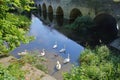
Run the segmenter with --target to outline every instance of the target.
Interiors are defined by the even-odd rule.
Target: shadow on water
[[[43,15],[41,14],[42,12],[40,9],[39,12],[39,16]]]
[[[47,12],[45,11],[43,11],[43,17],[46,21],[47,17]]]
[[[41,6],[42,5],[39,5],[38,10],[39,16],[41,16],[42,11]]]
[[[48,17],[51,23],[53,20],[53,13],[48,13]]]
[[[25,49],[29,51],[40,50],[40,51],[44,48],[47,52],[49,54],[57,54],[63,57],[64,58],[66,58],[68,53],[70,54],[71,63],[73,63],[78,65],[78,59],[80,55],[80,54],[84,49],[84,47],[83,47],[72,40],[68,38],[62,34],[58,32],[58,31],[54,29],[54,26],[53,28],[49,27],[46,25],[44,25],[42,21],[41,21],[36,17],[32,15],[32,23],[30,27],[30,30],[28,34],[29,35],[35,36],[35,40],[34,40],[28,44],[21,44],[20,47],[17,48],[13,51],[10,53],[13,54],[15,57],[19,58],[19,57],[17,53],[20,52],[24,51]],[[63,49],[64,44],[66,46],[65,49],[66,47],[66,52],[64,53],[59,53],[59,51],[62,47]],[[53,45],[55,44],[55,41],[57,41],[58,47],[55,49],[53,49]]]
[[[58,26],[62,26],[64,21],[63,16],[64,15],[56,15],[56,19]]]

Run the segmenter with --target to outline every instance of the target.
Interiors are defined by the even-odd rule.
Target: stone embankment
[[[47,74],[40,70],[39,70],[31,65],[27,63],[23,66],[22,65],[22,69],[28,72],[26,73],[25,77],[26,79],[24,80],[40,80],[38,79],[43,80],[57,80],[55,78]],[[12,62],[10,61],[18,60],[11,56],[8,57],[2,58],[0,59],[0,63],[6,66],[7,66]]]

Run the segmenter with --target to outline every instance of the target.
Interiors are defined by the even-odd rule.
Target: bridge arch
[[[51,5],[49,5],[48,8],[48,17],[51,22],[53,21],[53,9]]]
[[[58,25],[61,26],[62,26],[64,21],[63,22],[64,16],[64,12],[61,6],[58,6],[56,10],[56,20]]]
[[[64,15],[63,8],[62,10],[61,6],[58,6],[56,11],[56,15]]]
[[[94,19],[95,25],[96,23],[95,29],[96,35],[99,40],[100,38],[103,43],[108,43],[117,37],[118,32],[117,27],[117,22],[115,18],[111,15],[107,13],[103,13],[96,15],[96,17]]]
[[[46,4],[44,2],[42,5],[42,11],[44,20],[45,19],[47,18],[47,11]]]
[[[70,17],[69,15],[70,21],[70,23],[74,22],[75,20],[78,16],[82,16],[82,14],[80,10],[76,8],[73,8],[70,12]]]

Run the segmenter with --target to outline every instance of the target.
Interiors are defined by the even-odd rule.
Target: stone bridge
[[[63,14],[64,16],[64,18],[69,19],[70,19],[70,15],[72,12],[79,12],[80,15],[88,15],[90,11],[91,14],[89,15],[94,16],[95,15],[94,12],[94,10],[91,11],[91,9],[87,7],[83,7],[83,4],[78,4],[75,0],[73,4],[72,1],[73,0],[44,0],[42,1],[36,1],[37,6],[41,7],[41,10],[44,11],[45,7],[48,14],[49,13],[53,10],[53,14],[55,15],[59,15]],[[76,13],[77,14],[73,13],[73,15],[77,15],[76,14],[79,15]]]
[[[114,35],[113,36],[113,37],[116,36],[117,32],[117,26],[119,29],[120,21],[120,2],[114,2],[114,0],[101,0],[103,1],[97,0],[91,0],[93,1],[87,0],[33,0],[35,1],[35,5],[37,8],[39,16],[40,16],[44,21],[53,22],[53,18],[56,18],[56,21],[58,25],[62,23],[63,21],[65,24],[65,20],[62,19],[64,19],[68,20],[71,24],[78,16],[89,16],[95,20],[97,21],[94,21],[98,24],[97,28],[99,32],[97,33],[105,32],[103,33],[107,35],[106,36]],[[120,37],[120,33],[119,32],[119,35]],[[120,32],[120,30],[118,31]]]
[[[48,13],[49,14],[57,15],[61,15],[66,19],[73,20],[74,22],[75,18],[77,18],[79,16],[84,15],[82,16],[87,15],[88,15],[92,17],[93,18],[98,14],[102,12],[105,12],[110,14],[118,20],[120,17],[120,12],[119,14],[120,10],[119,11],[120,7],[120,3],[116,3],[112,1],[114,0],[108,0],[110,1],[106,0],[101,1],[97,0],[99,1],[96,0],[96,2],[94,1],[95,2],[91,2],[88,0],[35,0],[35,3],[38,8],[39,8],[40,14],[40,15],[43,14],[43,15]]]

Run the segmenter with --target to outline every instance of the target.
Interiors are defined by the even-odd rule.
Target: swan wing
[[[61,64],[57,64],[56,67],[57,70],[60,70],[61,68]]]
[[[71,61],[69,60],[71,59],[67,58],[65,59],[64,59],[63,63],[67,63]]]
[[[45,52],[43,52],[42,51],[41,56],[44,56],[45,54]]]
[[[62,49],[59,51],[60,53],[65,52],[65,49]]]
[[[57,48],[57,45],[54,45],[53,47],[54,49]]]
[[[21,53],[18,53],[18,55],[21,55]]]

